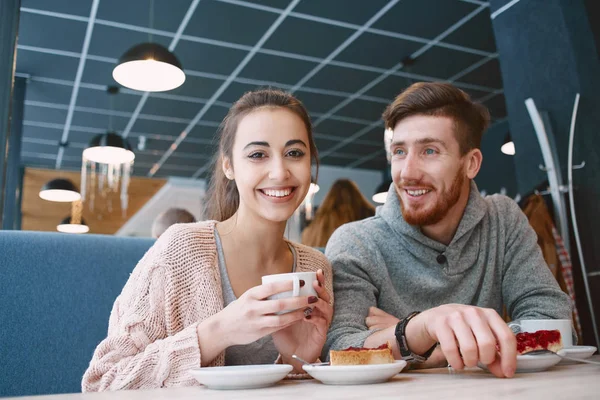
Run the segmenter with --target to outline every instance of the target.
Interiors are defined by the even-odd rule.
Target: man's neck
[[[445,245],[449,245],[455,235],[469,200],[470,192],[470,180],[469,184],[465,185],[458,201],[448,212],[446,216],[441,221],[436,224],[431,225],[421,226],[421,232],[426,236]]]

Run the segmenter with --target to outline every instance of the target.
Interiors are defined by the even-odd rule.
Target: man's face
[[[469,182],[465,169],[465,157],[461,157],[459,144],[454,133],[454,123],[449,117],[416,115],[402,120],[395,126],[391,149],[392,157],[392,176],[400,201],[403,217],[408,224],[421,226],[434,225],[443,220],[457,203]]]

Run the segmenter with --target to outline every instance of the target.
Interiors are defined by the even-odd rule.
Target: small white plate
[[[574,347],[564,348],[562,350],[565,354],[563,355],[570,357],[580,359],[586,359],[592,356],[596,352],[597,348],[594,346],[572,346]],[[566,359],[561,359],[558,365],[564,365],[575,364],[578,362]]]
[[[325,384],[332,385],[348,385],[371,384],[384,382],[396,375],[408,364],[403,360],[396,360],[394,363],[384,364],[363,365],[321,366],[310,366],[304,365],[303,369],[314,378]]]
[[[556,355],[552,354],[540,354],[530,355],[524,354],[526,355],[517,355],[517,366],[516,373],[538,372],[543,371],[557,364],[561,361],[561,358]],[[487,371],[487,367],[480,363],[477,363],[479,367]],[[556,354],[566,355],[563,350],[559,350]]]
[[[272,385],[286,377],[286,375],[292,371],[293,367],[287,364],[268,364],[266,365],[254,365],[232,366],[215,367],[195,368],[190,370],[190,374],[201,384],[211,389],[252,389],[266,387]]]

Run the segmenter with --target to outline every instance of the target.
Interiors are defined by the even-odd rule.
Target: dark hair
[[[308,112],[302,103],[290,93],[274,89],[260,89],[245,93],[241,98],[234,103],[219,127],[219,148],[214,160],[214,165],[207,195],[207,200],[205,210],[205,218],[219,221],[223,221],[234,215],[239,206],[239,194],[235,182],[227,178],[222,169],[222,162],[225,156],[232,160],[232,150],[238,126],[242,118],[255,111],[265,108],[275,109],[280,108],[289,110],[299,117],[303,122],[307,130],[311,157],[318,171],[319,164],[317,151],[312,132],[312,125]]]
[[[480,148],[483,134],[489,125],[490,115],[488,110],[483,105],[473,102],[467,93],[448,83],[434,82],[420,82],[412,85],[397,96],[393,102],[387,107],[382,116],[384,120],[386,128],[394,129],[397,123],[406,118],[415,115],[442,116],[451,118],[454,122],[454,131],[462,155],[475,148]]]
[[[353,181],[346,179],[339,179],[332,186],[320,205],[313,221],[302,233],[302,243],[309,246],[318,247],[324,247],[332,234],[341,225],[373,216],[375,213],[375,208],[363,195]]]

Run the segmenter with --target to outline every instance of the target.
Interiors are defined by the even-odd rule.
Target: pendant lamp
[[[384,204],[386,201],[389,188],[392,183],[391,172],[391,146],[393,138],[393,128],[386,128],[384,131],[384,147],[386,152],[386,156],[388,164],[383,172],[383,179],[382,183],[378,186],[374,193],[372,197],[373,202],[381,204]]]
[[[143,43],[135,46],[128,50],[119,60],[118,64],[113,71],[113,78],[120,84],[128,88],[135,90],[149,92],[159,92],[171,90],[181,86],[184,82],[186,77],[181,64],[174,54],[164,47],[156,43]]]
[[[81,201],[76,201],[72,203],[72,210],[71,215],[63,219],[59,225],[57,225],[57,229],[59,232],[70,233],[87,233],[89,230],[89,228],[85,222],[82,217],[83,205]]]
[[[515,147],[514,143],[511,138],[510,133],[507,133],[503,144],[501,147],[501,152],[507,155],[515,155]]]
[[[127,140],[115,132],[110,131],[105,133],[94,136],[87,147],[83,152],[83,158],[88,161],[99,163],[114,164],[131,163],[135,158],[132,148]]]
[[[57,231],[65,233],[73,233],[78,234],[85,233],[89,232],[89,228],[83,219],[78,223],[75,223],[69,215],[68,217],[64,218],[58,226],[57,224]]]
[[[55,179],[44,184],[39,193],[40,198],[50,201],[59,202],[73,202],[81,199],[81,196],[75,185],[70,180],[64,179]]]
[[[108,132],[94,136],[89,143],[89,147],[84,150],[82,156],[81,187],[81,196],[90,212],[95,213],[98,218],[111,214],[117,209],[117,205],[120,205],[120,211],[124,219],[128,206],[128,188],[135,156],[127,139],[118,134],[112,130],[112,100],[114,96],[110,96],[111,101]],[[118,87],[109,87],[107,92],[111,95],[118,93]]]
[[[392,184],[392,180],[390,179],[388,180],[386,179],[379,185],[375,191],[374,195],[372,197],[373,202],[383,204],[386,202],[387,197],[390,186]]]
[[[113,78],[120,84],[128,88],[135,90],[149,92],[158,92],[172,90],[182,85],[186,78],[181,64],[177,58],[170,50],[159,44],[152,42],[152,35],[149,33],[149,42],[138,44],[127,50],[119,60],[117,65],[113,71]],[[153,24],[154,2],[151,0],[149,6],[149,21],[150,29],[152,29]]]

